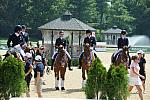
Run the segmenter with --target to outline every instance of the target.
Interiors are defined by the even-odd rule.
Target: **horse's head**
[[[130,47],[131,46],[127,47],[129,46],[125,46],[122,48],[123,52],[128,52]]]
[[[58,48],[58,54],[62,56],[66,55],[65,54],[65,51],[63,45],[60,45]]]
[[[121,61],[124,65],[125,64],[126,67],[128,67],[128,66],[129,60],[128,62],[129,54],[129,50],[130,46],[128,47],[129,46],[124,46],[122,50]]]
[[[128,62],[129,52],[129,48],[131,47],[125,46],[121,49],[123,50],[118,50],[117,52],[113,53],[112,58],[111,60],[113,61],[111,62],[115,64],[115,66],[119,66],[121,63],[125,65],[127,68],[128,66]]]
[[[90,45],[91,44],[87,43],[85,44],[84,45],[84,52],[86,55],[90,55]]]
[[[68,60],[64,47],[60,45],[58,48],[58,54],[55,60],[54,65],[55,66],[66,66],[68,61]]]

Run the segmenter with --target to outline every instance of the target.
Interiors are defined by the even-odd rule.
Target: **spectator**
[[[28,90],[27,88],[26,96],[29,97],[30,97],[30,92],[29,94],[30,90],[30,82],[32,77],[32,73],[31,73],[33,68],[32,63],[32,55],[30,53],[26,53],[25,56],[25,60],[24,58],[25,62],[25,80],[27,84]]]
[[[139,64],[139,61],[138,56],[132,56],[132,59],[133,61],[130,66],[130,70],[129,83],[129,88],[128,86],[129,93],[133,88],[135,85],[136,87],[137,88],[140,99],[143,100],[142,87],[141,89],[142,83],[140,77],[143,79],[145,78],[143,75],[139,74],[139,72],[140,68],[138,62]]]
[[[141,50],[140,49],[137,53],[139,58],[139,65],[140,69],[139,74],[143,75],[145,78],[144,79],[140,78],[142,82],[143,90],[143,94],[145,91],[145,84],[146,76],[145,67],[146,61],[144,57],[143,58],[144,52]]]
[[[43,78],[44,70],[44,66],[42,62],[42,59],[40,55],[37,55],[35,58],[35,64],[34,73],[35,83],[35,87],[37,88],[35,88],[39,98],[42,97],[42,92]]]

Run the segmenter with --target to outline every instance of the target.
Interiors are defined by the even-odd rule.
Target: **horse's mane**
[[[84,55],[86,56],[90,56],[90,45],[85,45],[84,48]]]
[[[57,66],[62,63],[63,60],[66,64],[67,60],[67,57],[64,49],[60,47],[59,49],[58,47],[58,53],[56,58],[55,61],[56,66]]]

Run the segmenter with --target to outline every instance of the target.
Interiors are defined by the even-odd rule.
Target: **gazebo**
[[[65,31],[64,32],[64,36],[68,41],[69,42],[67,48],[67,49],[71,55],[71,57],[78,57],[82,50],[82,42],[85,35],[85,31],[89,29],[93,31],[95,31],[95,29],[82,22],[75,18],[72,18],[72,14],[68,11],[64,13],[61,17],[54,20],[43,25],[39,27],[37,27],[41,30],[42,34],[43,41],[44,45],[49,45],[50,55],[52,56],[54,52],[54,46],[56,38],[58,38],[59,32],[61,30]]]
[[[116,45],[117,43],[117,41],[120,36],[120,34],[122,30],[118,28],[116,27],[118,26],[114,26],[114,27],[102,32],[103,33],[105,38],[104,37],[105,42],[109,45]]]

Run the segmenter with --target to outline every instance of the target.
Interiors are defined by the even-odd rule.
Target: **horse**
[[[129,48],[131,47],[126,46],[125,45],[122,49],[117,51],[112,54],[111,59],[111,63],[116,67],[117,67],[121,64],[125,65],[126,69],[127,69],[130,64]]]
[[[54,62],[54,66],[53,64],[54,68],[55,80],[55,86],[56,90],[59,90],[59,85],[58,87],[59,81],[59,75],[61,79],[61,90],[65,90],[64,85],[65,76],[67,65],[68,67],[67,61],[68,63],[68,58],[64,49],[62,45],[60,45],[58,49],[58,53],[56,58]]]
[[[82,56],[81,61],[82,75],[82,87],[84,87],[86,82],[86,79],[85,72],[87,76],[88,72],[88,71],[91,65],[93,60],[96,58],[96,54],[91,50],[90,49],[90,44],[86,43],[84,46],[83,58]]]

